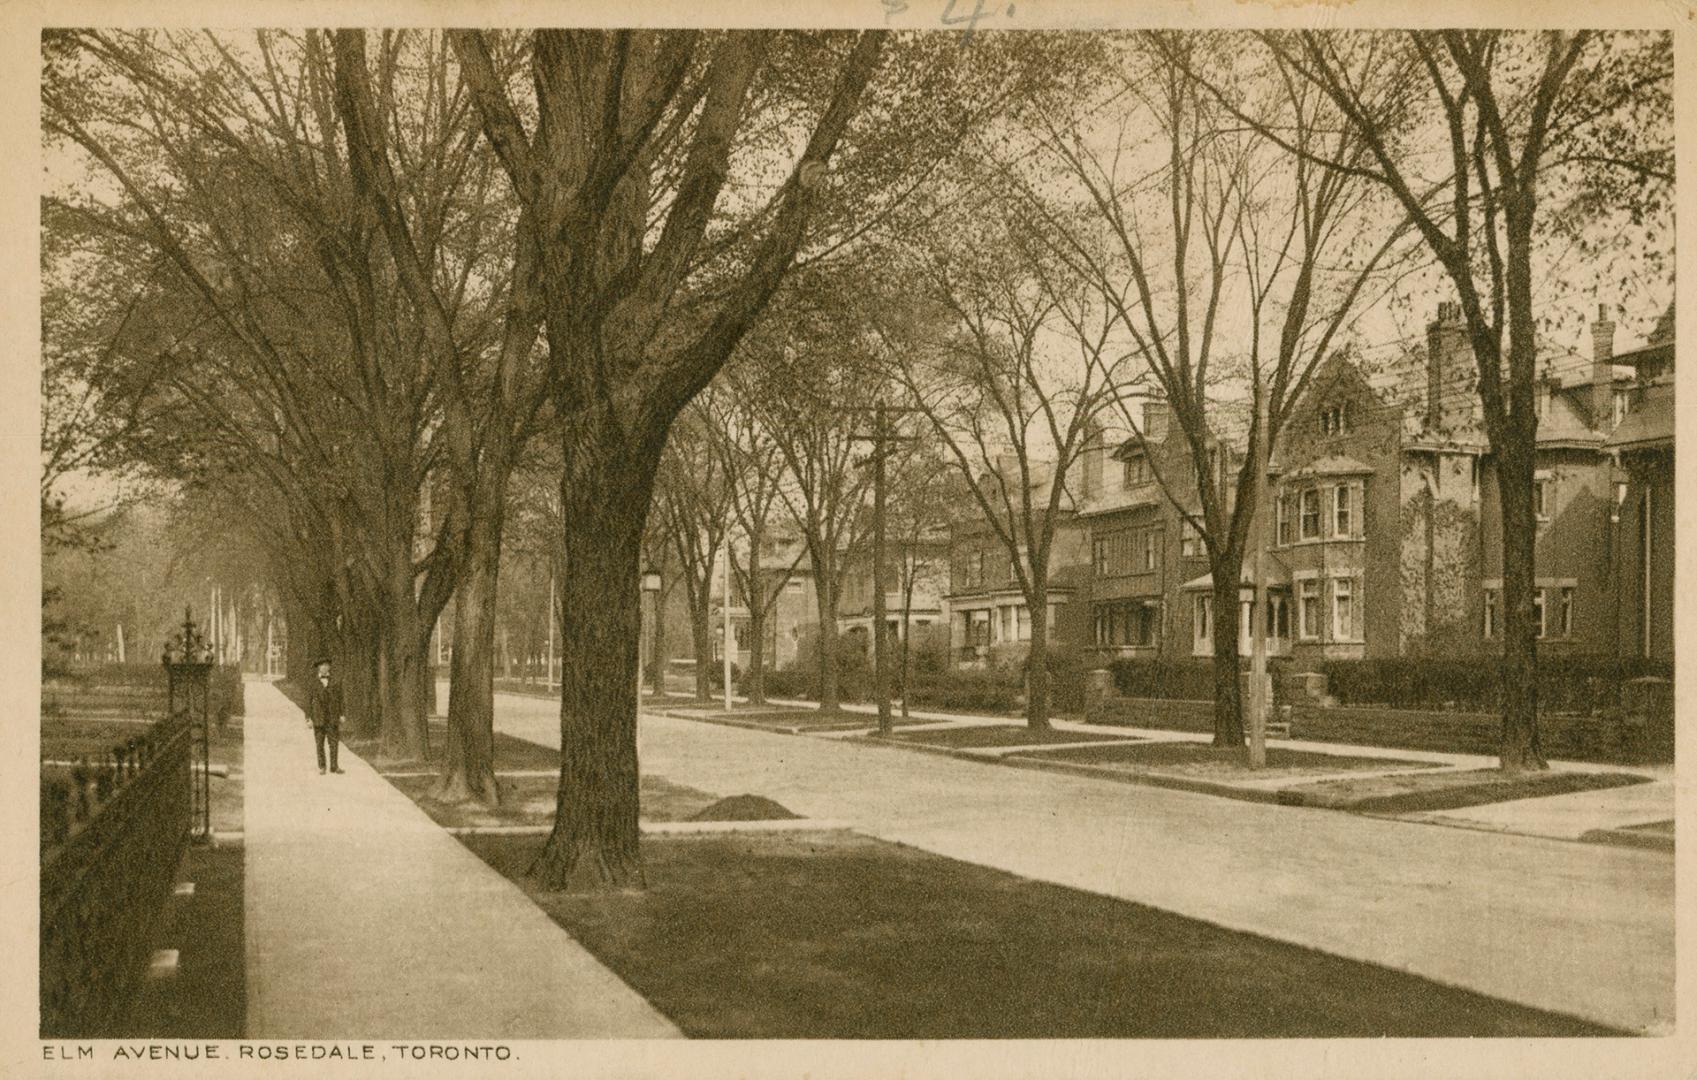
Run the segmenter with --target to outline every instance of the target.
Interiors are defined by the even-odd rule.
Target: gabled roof
[[[1291,479],[1328,476],[1346,476],[1369,475],[1376,471],[1373,467],[1349,457],[1338,455],[1331,455],[1314,460],[1286,474]]]
[[[1600,437],[1589,421],[1590,405],[1589,384],[1583,384],[1566,390],[1552,390],[1549,394],[1548,403],[1543,415],[1538,420],[1536,441],[1539,446],[1568,445],[1596,446]]]
[[[1639,407],[1626,416],[1603,445],[1607,450],[1628,450],[1672,445],[1674,436],[1674,396],[1672,383],[1659,383],[1648,388]]]
[[[1292,581],[1289,569],[1276,553],[1266,552],[1264,556],[1264,584],[1270,586],[1287,585]],[[1212,574],[1208,573],[1184,583],[1181,587],[1181,591],[1196,591],[1209,590],[1213,588]],[[1240,585],[1254,587],[1254,573],[1253,556],[1245,558],[1241,571]]]

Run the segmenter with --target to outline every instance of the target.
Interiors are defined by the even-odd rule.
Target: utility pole
[[[723,566],[723,602],[722,606],[724,710],[729,713],[733,708],[732,665],[731,657],[734,641],[730,607],[732,582],[731,567],[731,538],[728,531],[724,537]]]
[[[878,735],[888,736],[893,733],[889,684],[885,566],[886,512],[886,459],[889,444],[915,441],[910,437],[892,435],[889,429],[890,412],[905,413],[915,411],[909,408],[894,408],[880,401],[873,407],[874,431],[870,437],[860,436],[855,438],[873,443],[874,490],[873,527],[873,602],[874,686],[877,709]]]
[[[880,400],[875,409],[873,601],[874,641],[874,675],[879,735],[889,736],[893,731],[888,674],[888,648],[886,628],[886,583],[884,579],[886,527],[886,490],[885,443],[888,436],[886,406]]]
[[[1264,558],[1267,545],[1267,523],[1270,515],[1268,473],[1270,451],[1268,433],[1268,406],[1265,388],[1257,379],[1255,395],[1257,440],[1254,461],[1256,501],[1252,529],[1254,540],[1254,597],[1251,609],[1252,683],[1249,743],[1249,764],[1251,768],[1263,768],[1266,763],[1266,737],[1268,702],[1266,679],[1266,642],[1267,600]]]

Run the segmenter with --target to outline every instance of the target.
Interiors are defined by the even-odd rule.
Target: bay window
[[[1339,577],[1332,580],[1332,623],[1331,636],[1334,641],[1357,641],[1356,624],[1356,591],[1353,578]]]
[[[1206,593],[1199,593],[1194,598],[1193,622],[1194,652],[1199,655],[1211,654],[1212,650],[1212,596]]]
[[[1300,538],[1304,540],[1317,539],[1321,534],[1321,517],[1320,494],[1317,488],[1307,488],[1300,493]]]
[[[1316,577],[1300,580],[1299,587],[1298,614],[1298,631],[1301,638],[1307,640],[1314,640],[1320,636],[1321,616],[1321,605],[1320,582]]]

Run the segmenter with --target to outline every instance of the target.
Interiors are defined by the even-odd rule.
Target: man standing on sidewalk
[[[321,658],[314,663],[316,675],[310,684],[307,716],[314,733],[319,773],[326,773],[326,741],[329,747],[329,768],[332,773],[344,773],[338,763],[338,753],[340,726],[343,716],[343,709],[340,685],[331,679],[330,662],[327,658]]]

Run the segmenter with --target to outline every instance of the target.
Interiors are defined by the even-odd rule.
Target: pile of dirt
[[[801,817],[771,799],[754,795],[744,794],[721,799],[696,813],[689,819],[695,821],[741,821],[792,820]]]

